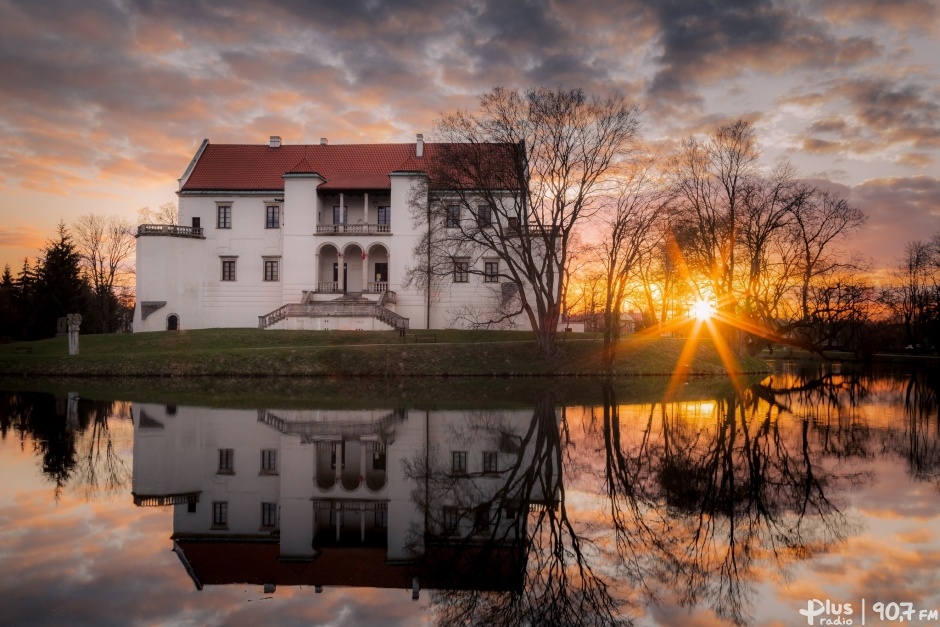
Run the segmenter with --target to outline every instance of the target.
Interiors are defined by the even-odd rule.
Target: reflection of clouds
[[[241,586],[209,587],[197,593],[170,547],[169,534],[172,528],[172,510],[139,509],[127,506],[131,496],[120,502],[89,504],[78,502],[67,496],[55,505],[45,493],[37,493],[0,506],[0,519],[15,517],[16,525],[4,525],[0,534],[0,546],[4,546],[4,567],[0,580],[6,598],[16,598],[16,603],[5,603],[3,620],[15,624],[54,624],[67,615],[71,624],[181,623],[200,624],[255,625],[270,621],[270,612],[278,612],[278,624],[396,625],[414,623],[415,613],[421,611],[421,604],[411,601],[408,591],[371,591],[327,589],[317,596],[312,589],[279,588],[271,599],[258,588]]]
[[[234,586],[208,587],[197,593],[171,548],[173,509],[134,508],[129,491],[105,500],[83,501],[68,485],[57,503],[48,484],[34,478],[40,471],[28,437],[22,448],[16,438],[0,439],[0,472],[5,478],[0,498],[0,588],[4,593],[3,624],[56,625],[66,620],[74,625],[195,624],[256,625],[270,623],[272,612],[276,612],[278,625],[332,624],[337,625],[414,625],[424,603],[411,601],[409,590],[340,590],[329,588],[317,595],[312,588],[279,588],[274,595],[265,595],[259,587]],[[127,442],[119,437],[116,445],[124,456],[130,453]],[[26,469],[34,476],[20,480]]]

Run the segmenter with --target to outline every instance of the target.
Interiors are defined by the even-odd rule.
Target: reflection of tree
[[[426,561],[431,569],[437,561],[443,571],[485,574],[489,578],[474,590],[449,590],[436,592],[431,599],[437,622],[443,625],[472,624],[503,625],[536,624],[567,625],[607,625],[623,621],[622,608],[624,601],[614,592],[615,582],[600,564],[601,543],[597,542],[597,529],[572,518],[567,507],[563,471],[566,462],[564,452],[568,441],[565,424],[560,428],[552,401],[546,396],[539,399],[530,420],[520,430],[516,421],[495,422],[485,415],[468,415],[454,424],[449,441],[458,442],[465,438],[487,446],[498,447],[502,459],[513,460],[496,473],[459,475],[450,472],[450,460],[436,459],[430,454],[426,460],[415,459],[405,471],[416,483],[415,497],[426,517]],[[511,582],[508,590],[492,584],[500,579]],[[447,560],[436,560],[434,556],[447,555]]]
[[[940,403],[938,403],[938,390],[940,390],[940,382],[935,371],[921,371],[910,377],[905,392],[906,435],[909,446],[906,457],[911,475],[920,480],[930,480],[937,481],[940,488]]]
[[[83,426],[77,442],[76,465],[74,479],[74,485],[83,497],[89,500],[120,492],[130,484],[132,472],[126,461],[117,452],[108,422],[115,417],[118,403],[107,401],[87,401],[81,400],[78,404],[79,424]]]
[[[42,470],[55,487],[55,497],[58,498],[72,474],[76,463],[76,458],[74,435],[67,427],[67,417],[63,407],[57,407],[56,397],[47,394],[17,393],[3,392],[0,413],[0,426],[4,439],[10,429],[17,433],[22,442],[31,441],[34,452],[42,458]]]
[[[940,380],[932,370],[920,369],[908,374],[860,372],[835,373],[822,371],[818,364],[813,367],[801,367],[794,372],[754,388],[757,394],[792,408],[793,412],[809,421],[825,455],[840,458],[873,458],[882,452],[890,452],[907,461],[909,474],[918,481],[937,481],[940,477]],[[904,420],[874,428],[858,416],[856,410],[863,402],[881,396],[881,402],[904,408]]]
[[[779,570],[789,563],[825,550],[848,535],[849,526],[832,494],[865,478],[859,474],[829,470],[823,462],[824,453],[807,420],[781,421],[781,404],[768,404],[756,390],[749,390],[742,397],[733,392],[706,404],[710,407],[696,417],[694,403],[672,403],[650,406],[643,431],[625,436],[614,391],[609,384],[605,390],[604,431],[608,487],[617,550],[622,564],[629,569],[635,580],[659,580],[676,591],[683,605],[693,606],[708,598],[717,615],[740,625],[748,622],[754,585],[767,566]]]
[[[126,461],[119,456],[115,448],[109,422],[115,415],[116,403],[54,396],[50,394],[30,393],[4,393],[0,394],[0,435],[5,438],[10,430],[16,432],[23,443],[30,441],[37,455],[41,455],[43,472],[55,486],[55,495],[57,500],[67,485],[74,486],[85,499],[97,498],[103,493],[114,493],[129,485],[131,473]]]

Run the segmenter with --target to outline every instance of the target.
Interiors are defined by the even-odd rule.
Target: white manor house
[[[475,260],[455,260],[452,274],[435,286],[431,297],[419,286],[405,287],[408,269],[415,266],[414,251],[428,227],[414,224],[416,190],[427,189],[428,166],[442,145],[424,142],[419,134],[415,143],[332,145],[322,138],[319,145],[285,145],[274,135],[267,145],[212,144],[204,140],[179,182],[178,225],[140,225],[137,236],[137,300],[133,331],[237,327],[326,330],[376,330],[460,327],[468,309],[499,299],[501,284],[499,260],[482,255]]]

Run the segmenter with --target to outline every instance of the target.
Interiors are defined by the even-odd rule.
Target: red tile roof
[[[487,550],[474,547],[433,547],[423,564],[392,564],[387,562],[387,548],[365,547],[321,548],[318,555],[310,561],[280,560],[278,543],[221,538],[194,538],[174,537],[175,544],[182,553],[180,557],[200,586],[242,583],[257,584],[273,583],[281,586],[314,585],[410,589],[413,577],[418,576],[422,588],[445,589],[518,590],[522,584],[522,572],[526,563],[515,547],[491,547]]]
[[[386,190],[391,188],[389,175],[394,172],[434,172],[435,155],[452,154],[454,147],[460,145],[425,143],[423,157],[416,157],[415,144],[283,145],[274,149],[266,145],[216,144],[207,143],[182,188],[181,192],[246,191],[284,191],[284,174],[318,174],[325,180],[317,188],[324,190]],[[493,145],[487,145],[487,153],[482,161],[491,169],[500,162],[507,162],[506,156]]]
[[[177,543],[194,574],[203,585],[220,585],[236,583],[262,584],[271,583],[290,586],[301,585],[329,585],[353,587],[392,588],[410,589],[415,570],[409,565],[393,565],[386,563],[386,548],[348,548],[323,550],[313,561],[282,561],[279,557],[279,546],[276,542],[199,540],[177,539]]]
[[[397,170],[412,171],[433,151],[433,146],[425,145],[425,158],[415,158],[415,144],[285,145],[275,148],[264,145],[211,144],[206,146],[181,191],[280,191],[284,189],[283,174],[288,173],[319,173],[325,180],[320,189],[351,190],[390,189],[389,174]]]

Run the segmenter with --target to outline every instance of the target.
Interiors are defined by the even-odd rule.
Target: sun
[[[714,307],[707,300],[697,300],[691,307],[691,315],[701,321],[705,321],[711,319],[715,313]]]

